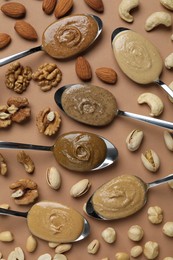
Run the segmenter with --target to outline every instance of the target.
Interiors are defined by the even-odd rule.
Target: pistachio
[[[99,241],[96,239],[95,239],[88,245],[87,249],[89,254],[96,254],[98,252],[100,245]]]
[[[88,191],[91,186],[91,184],[88,179],[82,179],[71,187],[70,194],[73,197],[79,197],[83,195]]]
[[[46,174],[46,179],[49,186],[53,189],[58,190],[60,188],[61,182],[61,176],[58,170],[54,167],[51,167],[47,169]]]
[[[62,244],[58,245],[55,249],[55,253],[57,254],[61,254],[64,253],[68,251],[72,248],[72,244]]]
[[[143,139],[144,135],[143,131],[139,129],[135,129],[131,131],[129,135],[128,135],[126,139],[126,143],[128,150],[132,151],[136,151],[139,147]]]
[[[160,165],[160,160],[158,156],[155,151],[154,152],[152,149],[148,150],[145,152],[146,153],[141,155],[141,159],[143,163],[143,164],[146,168],[147,169],[152,172],[156,172],[159,169]]]
[[[168,149],[168,150],[173,151],[173,137],[172,133],[166,130],[164,132],[164,138],[165,144]]]

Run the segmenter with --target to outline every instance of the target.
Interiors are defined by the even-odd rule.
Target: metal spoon
[[[12,142],[8,142],[0,141],[0,149],[17,149],[32,150],[51,151],[52,151],[54,156],[55,156],[54,152],[55,146],[57,142],[61,136],[59,136],[59,137],[53,146],[44,146],[40,145],[28,144]],[[115,162],[118,156],[118,152],[115,146],[109,141],[105,138],[100,136],[95,135],[97,138],[101,138],[105,143],[107,151],[106,156],[104,160],[101,164],[94,168],[90,169],[90,171],[100,170],[106,167],[107,167]],[[76,164],[76,171],[80,171]],[[82,133],[87,133],[85,132],[79,132]],[[62,165],[65,167],[68,167],[64,165]],[[68,132],[67,135],[69,134]],[[87,134],[89,134],[88,132]],[[56,160],[56,157],[55,158]]]
[[[173,123],[171,122],[158,119],[150,117],[137,114],[129,112],[126,112],[119,109],[118,108],[116,112],[115,110],[115,117],[118,116],[123,116],[127,117],[140,121],[165,128],[173,130]],[[65,112],[62,105],[62,96],[64,92],[72,87],[74,87],[77,89],[81,87],[81,84],[69,84],[58,89],[55,93],[55,101],[58,106]],[[83,88],[83,97],[85,97],[85,88]],[[79,121],[77,117],[76,119],[74,116],[74,114],[72,118],[76,120],[77,121]],[[82,121],[82,123],[88,124],[88,122],[86,122]],[[103,89],[100,87],[96,87],[101,89]],[[67,115],[71,117],[71,116],[69,114]],[[89,115],[92,117],[92,114]],[[95,126],[94,123],[93,125]]]
[[[147,193],[149,189],[168,182],[172,180],[173,180],[173,174],[169,175],[165,177],[149,183],[145,183],[142,179],[137,176],[134,177],[136,177],[144,184],[146,188],[145,199],[145,200],[142,206],[143,207],[147,201]],[[93,194],[89,199],[86,204],[85,210],[88,215],[94,218],[101,220],[114,220],[112,219],[108,219],[102,216],[96,212],[93,206],[92,200],[94,193]]]
[[[8,209],[0,208],[0,215],[17,216],[27,218],[27,222],[28,220],[29,214],[31,214],[33,215],[31,216],[37,218],[37,211],[33,212],[33,209],[37,204],[43,203],[45,202],[40,202],[35,204],[34,204],[28,212],[22,212]],[[85,238],[89,235],[90,231],[90,226],[88,221],[84,218],[83,219],[84,223],[83,225],[83,229],[79,237],[72,241],[69,240],[69,237],[66,237],[65,240],[66,243],[71,242],[77,242],[84,239]],[[55,235],[59,232],[52,232],[52,233],[54,237],[54,242],[63,242],[65,241],[60,241],[57,235]],[[34,231],[34,235],[39,237],[40,238],[44,240],[46,240],[45,235],[44,237],[39,234],[40,233],[36,234],[35,233]],[[46,202],[46,205],[52,204],[52,202]],[[53,215],[55,215],[55,211],[53,211]],[[81,214],[77,212],[75,212],[78,214]],[[31,231],[30,229],[31,233],[33,233],[32,230]],[[28,225],[29,229],[31,228]],[[32,211],[31,213],[30,213],[31,209]],[[44,213],[43,211],[43,215],[44,217]],[[67,223],[67,227],[68,229],[68,225]],[[47,241],[49,241],[48,239]]]
[[[127,48],[125,42],[126,44],[126,35],[128,40],[128,35],[124,34],[129,31],[130,31],[130,29],[122,27],[119,27],[114,30],[112,34],[111,40],[115,56],[116,59],[118,64],[124,73],[130,78],[134,81],[141,84],[146,84],[151,83],[153,82],[157,84],[169,95],[173,98],[173,90],[163,82],[159,79],[160,74],[162,70],[163,65],[158,69],[157,73],[156,78],[152,78],[151,82],[143,83],[139,82],[139,79],[137,79],[128,73],[130,68],[133,70],[133,68],[130,62],[129,63],[127,58],[126,56],[126,60],[124,55],[123,61],[118,61],[116,57],[117,51],[117,50],[122,49],[124,48],[125,49],[123,53],[124,53],[125,56],[125,51],[127,51],[125,48]],[[116,46],[117,35],[121,34],[122,32],[123,34],[123,39],[125,39],[122,43],[122,48],[117,43],[117,49]],[[148,50],[147,45],[143,45],[143,43],[139,42],[139,43],[136,47],[137,50]],[[137,57],[137,55],[134,49],[133,51],[127,50],[129,51],[132,58],[137,61],[138,57],[139,57],[140,57],[139,52]],[[156,53],[161,64],[163,64],[162,59],[158,51],[154,45],[153,46],[155,49],[155,55]],[[128,62],[128,71],[124,71],[126,70],[122,68],[123,64],[125,64],[125,60]],[[139,73],[137,74],[139,75],[143,73],[144,74],[142,71],[138,70]],[[134,32],[135,34],[140,36],[140,37],[142,36]],[[137,40],[134,40],[135,44],[137,43]],[[148,81],[147,73],[146,76],[146,77]],[[133,43],[131,42],[130,42],[129,45]],[[157,66],[157,64],[153,64],[156,66]],[[149,69],[152,70],[152,67]],[[144,38],[146,41],[148,40]]]
[[[16,54],[14,54],[10,56],[0,59],[0,67],[5,65],[9,63],[24,57],[39,51],[45,51],[42,45],[38,46],[37,46],[28,50],[25,50]],[[98,31],[95,38],[94,39],[87,48],[90,47],[91,44],[93,44],[100,34],[101,34],[103,25],[102,26],[102,21],[98,16],[94,15],[90,15],[92,14],[88,15],[93,18],[96,22],[98,27]],[[58,21],[59,23],[59,20]]]

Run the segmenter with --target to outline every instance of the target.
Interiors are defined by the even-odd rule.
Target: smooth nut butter
[[[72,242],[78,238],[81,234],[83,230],[84,224],[84,220],[81,214],[75,210],[71,208],[56,202],[41,201],[37,203],[32,206],[28,213],[27,220],[28,226],[32,234],[44,240],[51,242],[59,242],[61,243]]]
[[[54,146],[53,151],[55,157],[59,164],[60,164],[68,169],[76,171],[88,171],[96,167],[102,163],[105,159],[107,152],[107,150],[105,142],[98,136],[94,134],[85,132],[69,132],[69,133],[61,135],[57,140]]]
[[[103,126],[109,124],[113,120],[116,115],[117,111],[117,105],[116,100],[112,93],[105,89],[94,85],[88,84],[77,84],[71,86],[64,91],[61,98],[61,102],[63,109],[67,115],[74,119],[78,121],[89,125],[98,126]]]
[[[147,185],[141,180],[135,176],[131,175],[122,175],[113,179],[102,186],[95,192],[92,198],[92,203],[93,207],[97,214],[106,219],[120,219],[129,216],[133,214],[143,207],[145,203],[146,199],[146,195]]]
[[[133,31],[127,29],[122,31],[115,36],[112,43],[113,47],[113,51],[118,64],[122,70],[129,78],[138,83],[142,84],[146,84],[151,83],[157,80],[162,71],[163,66],[163,62],[159,52],[155,46],[147,39],[141,35]]]
[[[77,54],[83,51],[88,48],[91,43],[93,42],[97,35],[98,31],[98,27],[97,23],[94,18],[90,15],[86,15],[80,14],[82,15],[73,15],[63,18],[62,18],[48,26],[44,32],[42,37],[42,41],[43,49],[52,57],[60,59],[68,58]]]

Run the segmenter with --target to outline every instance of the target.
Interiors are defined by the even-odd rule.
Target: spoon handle
[[[46,146],[38,145],[28,144],[20,143],[10,142],[6,142],[0,141],[0,149],[7,149],[5,148],[9,149],[7,148],[12,149],[18,149],[33,150],[39,150],[50,151],[52,150],[52,146]]]
[[[151,188],[159,185],[162,184],[166,183],[172,180],[173,180],[173,174],[167,176],[163,178],[162,178],[150,183],[148,183],[148,188]]]
[[[154,81],[156,82],[155,83],[159,85],[164,91],[165,89],[165,93],[166,91],[168,95],[172,97],[170,98],[173,98],[173,90],[163,82],[159,79],[158,79]]]
[[[0,209],[0,215],[4,215],[15,216],[25,217],[26,219],[28,212],[21,212],[7,209],[1,208]]]
[[[38,47],[31,48],[31,49],[20,52],[7,57],[0,59],[0,67],[5,65],[16,60],[29,55],[38,51],[41,51],[42,50],[42,46],[36,46]]]
[[[172,131],[173,127],[173,123],[171,122],[166,121],[154,118],[152,118],[150,117],[137,114],[123,111],[122,110],[118,110],[117,113],[118,115],[123,116],[124,116],[135,119],[136,120],[142,121],[147,123],[159,126],[164,128],[171,129]]]

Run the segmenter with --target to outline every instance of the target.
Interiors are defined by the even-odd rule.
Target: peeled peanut
[[[118,260],[130,260],[130,258],[128,254],[124,252],[119,252],[115,255],[115,259]]]
[[[51,260],[52,258],[50,254],[46,253],[46,254],[41,255],[36,259],[39,260]]]
[[[5,242],[10,242],[14,240],[13,234],[9,231],[4,231],[0,233],[0,241]]]
[[[26,245],[26,250],[31,253],[32,252],[34,252],[36,250],[37,246],[37,240],[31,235],[27,238]]]

